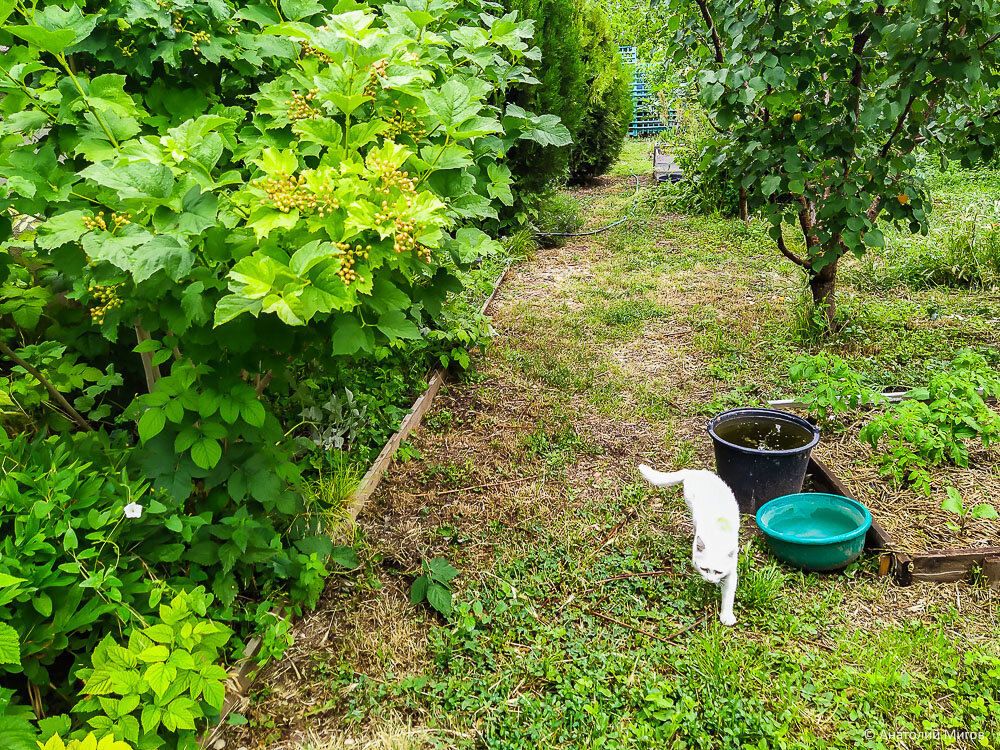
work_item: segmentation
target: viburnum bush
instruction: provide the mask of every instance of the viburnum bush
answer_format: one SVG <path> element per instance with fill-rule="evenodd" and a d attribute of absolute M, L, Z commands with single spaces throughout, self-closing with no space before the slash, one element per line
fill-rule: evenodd
<path fill-rule="evenodd" d="M 534 81 L 523 61 L 538 54 L 530 45 L 533 26 L 478 0 L 426 0 L 367 5 L 296 0 L 255 4 L 134 0 L 23 3 L 0 2 L 0 183 L 0 385 L 0 422 L 6 432 L 35 436 L 35 449 L 20 438 L 22 483 L 37 488 L 51 441 L 70 446 L 79 433 L 106 433 L 122 453 L 125 485 L 141 476 L 157 521 L 138 562 L 176 591 L 205 585 L 215 619 L 239 620 L 238 597 L 259 600 L 282 592 L 296 602 L 314 606 L 329 559 L 351 565 L 323 534 L 322 515 L 302 497 L 297 453 L 314 444 L 284 420 L 303 380 L 369 368 L 408 351 L 443 362 L 462 361 L 482 326 L 453 321 L 446 303 L 460 289 L 464 268 L 500 249 L 487 233 L 498 228 L 498 209 L 516 201 L 504 155 L 518 141 L 568 144 L 569 134 L 556 117 L 504 105 L 507 87 Z M 67 507 L 67 528 L 35 519 L 58 565 L 71 529 L 85 524 L 101 552 L 112 549 L 116 519 L 79 518 Z M 26 606 L 45 581 L 4 553 L 0 572 L 28 581 L 17 606 Z M 149 595 L 131 572 L 113 596 Z M 0 530 L 20 541 L 24 529 L 3 517 Z M 85 573 L 62 566 L 67 589 Z M 47 691 L 46 670 L 38 670 L 35 690 Z M 30 228 L 14 236 L 10 226 L 26 217 Z M 91 491 L 99 512 L 111 503 Z M 85 633 L 73 633 L 69 642 L 90 643 Z"/>

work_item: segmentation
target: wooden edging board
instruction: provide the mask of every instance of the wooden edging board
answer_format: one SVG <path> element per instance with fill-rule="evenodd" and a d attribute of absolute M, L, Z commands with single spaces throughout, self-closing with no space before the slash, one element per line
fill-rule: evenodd
<path fill-rule="evenodd" d="M 952 582 L 969 579 L 977 568 L 982 570 L 984 576 L 992 587 L 1000 587 L 1000 547 L 960 548 L 941 550 L 930 550 L 912 555 L 893 549 L 895 545 L 890 535 L 874 518 L 866 539 L 866 549 L 880 553 L 879 575 L 892 575 L 899 585 L 908 586 L 914 581 Z M 820 460 L 811 457 L 808 470 L 817 489 L 830 492 L 854 499 L 853 495 Z"/>
<path fill-rule="evenodd" d="M 408 414 L 402 421 L 398 430 L 392 435 L 360 482 L 358 487 L 349 499 L 347 507 L 350 523 L 354 523 L 367 502 L 377 488 L 401 443 L 420 423 L 443 385 L 446 373 L 446 368 L 436 368 L 429 376 L 426 389 L 414 402 Z M 218 723 L 199 740 L 199 747 L 212 747 L 225 727 L 225 720 L 234 709 L 240 699 L 247 693 L 259 671 L 255 669 L 254 658 L 259 652 L 262 642 L 258 636 L 247 642 L 243 657 L 231 672 L 228 681 L 225 699 Z M 491 293 L 480 309 L 480 315 L 485 314 L 495 298 L 511 266 L 511 261 L 496 280 Z M 280 607 L 270 613 L 280 616 Z"/>

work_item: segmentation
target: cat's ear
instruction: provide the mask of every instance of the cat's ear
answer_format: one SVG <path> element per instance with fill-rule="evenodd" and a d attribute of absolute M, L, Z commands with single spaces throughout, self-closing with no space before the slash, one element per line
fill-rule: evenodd
<path fill-rule="evenodd" d="M 705 543 L 699 535 L 696 539 L 696 551 L 701 552 L 705 552 Z"/>

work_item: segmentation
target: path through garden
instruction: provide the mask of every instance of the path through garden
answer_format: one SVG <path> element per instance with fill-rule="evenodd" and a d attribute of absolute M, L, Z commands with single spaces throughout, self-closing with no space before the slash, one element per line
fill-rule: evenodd
<path fill-rule="evenodd" d="M 792 338 L 801 283 L 790 264 L 778 264 L 762 230 L 729 220 L 666 214 L 645 189 L 633 220 L 611 232 L 542 251 L 510 271 L 493 309 L 495 342 L 477 356 L 475 376 L 448 385 L 358 520 L 363 574 L 332 578 L 317 610 L 297 623 L 295 644 L 280 661 L 266 668 L 241 711 L 250 723 L 230 729 L 229 747 L 318 748 L 503 747 L 668 747 L 679 738 L 701 747 L 775 746 L 780 737 L 790 747 L 857 746 L 884 731 L 934 728 L 996 731 L 1000 717 L 1000 616 L 996 591 L 964 584 L 896 587 L 866 563 L 850 575 L 806 576 L 776 564 L 747 532 L 734 629 L 717 622 L 718 593 L 691 572 L 690 525 L 677 491 L 651 491 L 634 470 L 640 460 L 659 467 L 712 466 L 704 421 L 723 407 L 787 395 L 787 362 L 802 346 Z M 592 227 L 617 219 L 631 202 L 631 169 L 645 169 L 645 146 L 633 145 L 612 175 L 574 193 Z M 423 561 L 443 556 L 460 569 L 451 618 L 410 603 L 409 588 Z M 891 333 L 893 316 L 867 316 L 887 353 L 911 345 L 905 333 Z M 954 335 L 997 343 L 971 324 Z M 976 301 L 954 295 L 945 304 L 958 313 Z M 950 345 L 925 336 L 926 357 Z"/>

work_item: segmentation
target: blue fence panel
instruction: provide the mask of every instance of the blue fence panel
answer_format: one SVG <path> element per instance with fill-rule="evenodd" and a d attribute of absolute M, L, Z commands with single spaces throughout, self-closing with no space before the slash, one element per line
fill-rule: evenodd
<path fill-rule="evenodd" d="M 642 66 L 638 61 L 636 48 L 632 46 L 620 46 L 620 53 L 624 63 L 633 66 L 634 75 L 631 87 L 633 103 L 633 118 L 628 130 L 628 136 L 633 137 L 642 137 L 654 135 L 670 127 L 675 127 L 677 122 L 677 112 L 673 109 L 669 110 L 667 119 L 669 124 L 664 124 L 660 118 L 658 104 L 651 92 L 643 76 Z"/>

